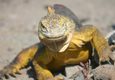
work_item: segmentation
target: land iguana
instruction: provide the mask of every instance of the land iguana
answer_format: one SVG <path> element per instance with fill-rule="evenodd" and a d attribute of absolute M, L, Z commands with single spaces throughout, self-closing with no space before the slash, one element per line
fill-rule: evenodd
<path fill-rule="evenodd" d="M 91 25 L 87 25 L 83 27 L 79 27 L 81 28 L 78 30 L 74 29 L 77 27 L 75 22 L 70 18 L 66 16 L 56 13 L 54 8 L 50 6 L 48 8 L 48 14 L 40 20 L 38 28 L 38 34 L 40 41 L 40 42 L 30 47 L 25 49 L 19 53 L 15 59 L 8 65 L 3 68 L 0 72 L 0 79 L 2 80 L 4 76 L 12 75 L 16 75 L 14 74 L 17 73 L 23 68 L 31 61 L 35 70 L 37 80 L 64 80 L 59 78 L 54 77 L 54 76 L 51 71 L 57 71 L 64 67 L 65 66 L 71 65 L 78 64 L 81 62 L 86 63 L 92 54 L 92 48 L 94 47 L 98 53 L 99 58 L 99 62 L 109 60 L 111 52 L 110 48 L 106 40 L 101 33 L 97 30 L 95 26 Z"/>

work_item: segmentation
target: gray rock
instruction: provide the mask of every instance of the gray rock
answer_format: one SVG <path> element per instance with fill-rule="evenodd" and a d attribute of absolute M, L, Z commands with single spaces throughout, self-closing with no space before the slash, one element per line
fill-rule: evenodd
<path fill-rule="evenodd" d="M 92 72 L 94 76 L 94 80 L 114 80 L 115 78 L 115 67 L 112 65 L 105 64 L 107 65 L 102 65 L 93 70 Z"/>
<path fill-rule="evenodd" d="M 67 77 L 69 80 L 84 80 L 84 77 L 82 72 L 83 68 L 77 65 L 75 66 L 70 66 L 65 68 Z"/>

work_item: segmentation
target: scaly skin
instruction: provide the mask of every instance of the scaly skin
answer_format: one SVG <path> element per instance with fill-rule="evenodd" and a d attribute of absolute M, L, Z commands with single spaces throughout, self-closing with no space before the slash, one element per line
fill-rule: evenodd
<path fill-rule="evenodd" d="M 41 40 L 42 41 L 38 44 L 33 45 L 33 46 L 26 49 L 19 53 L 19 54 L 14 60 L 14 61 L 2 70 L 0 72 L 0 78 L 5 77 L 3 76 L 9 74 L 13 75 L 21 69 L 25 67 L 29 62 L 30 61 L 32 61 L 36 74 L 37 79 L 40 80 L 62 80 L 64 79 L 57 78 L 56 79 L 50 71 L 55 71 L 59 70 L 64 66 L 76 64 L 78 64 L 81 62 L 87 62 L 87 61 L 92 54 L 92 50 L 93 46 L 97 51 L 99 56 L 100 61 L 109 60 L 109 56 L 111 53 L 109 46 L 106 40 L 105 39 L 95 27 L 90 25 L 82 27 L 81 27 L 79 31 L 74 31 L 74 22 L 70 19 L 66 17 L 62 16 L 56 14 L 59 17 L 55 18 L 55 14 L 54 12 L 52 12 L 53 16 L 53 19 L 51 14 L 48 14 L 48 16 L 44 17 L 40 24 L 42 24 L 39 28 L 39 36 Z M 56 40 L 54 39 L 60 40 L 61 37 L 62 39 L 70 34 L 71 34 L 72 31 L 72 37 L 70 40 L 69 45 L 65 51 L 61 52 L 50 50 L 47 46 L 51 45 L 52 44 L 47 45 L 47 44 L 44 45 L 44 40 L 51 39 Z M 48 33 L 47 31 L 49 30 L 51 32 L 50 30 L 51 26 L 56 26 L 57 24 L 57 22 L 59 22 L 57 27 L 59 27 L 55 29 L 58 29 L 63 30 L 63 25 L 64 23 L 68 29 L 64 32 L 65 31 L 59 31 L 64 33 L 63 34 L 61 33 L 57 33 L 53 35 L 47 34 Z M 41 29 L 41 28 L 46 29 L 45 33 L 41 33 L 43 32 Z M 51 8 L 49 8 L 50 13 L 52 10 L 50 11 Z M 67 21 L 68 25 L 65 24 L 66 23 Z M 54 28 L 51 29 L 52 30 L 54 30 Z M 47 41 L 45 42 L 48 43 Z M 73 24 L 73 28 L 72 26 Z M 67 38 L 68 40 L 68 37 Z"/>

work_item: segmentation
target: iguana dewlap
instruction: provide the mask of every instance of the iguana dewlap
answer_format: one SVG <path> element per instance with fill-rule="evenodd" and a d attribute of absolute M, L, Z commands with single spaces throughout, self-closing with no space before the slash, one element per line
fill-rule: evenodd
<path fill-rule="evenodd" d="M 90 25 L 80 28 L 80 30 L 75 30 L 75 24 L 73 20 L 67 17 L 55 13 L 55 10 L 50 7 L 48 7 L 49 14 L 45 16 L 45 17 L 41 19 L 38 30 L 39 31 L 38 34 L 41 41 L 41 42 L 30 47 L 26 49 L 19 53 L 17 57 L 15 58 L 13 62 L 11 62 L 8 66 L 4 67 L 4 69 L 0 71 L 0 77 L 1 79 L 4 75 L 9 74 L 16 75 L 14 74 L 20 70 L 20 69 L 25 67 L 29 62 L 30 61 L 32 61 L 36 74 L 37 79 L 40 80 L 46 80 L 50 79 L 55 80 L 52 73 L 51 74 L 50 70 L 58 70 L 65 66 L 73 64 L 78 64 L 81 62 L 86 62 L 92 54 L 92 47 L 93 47 L 97 50 L 99 57 L 100 61 L 103 60 L 108 60 L 109 56 L 111 53 L 109 46 L 107 42 L 103 36 L 101 34 L 94 26 Z M 61 80 L 57 78 L 56 78 L 56 80 Z"/>

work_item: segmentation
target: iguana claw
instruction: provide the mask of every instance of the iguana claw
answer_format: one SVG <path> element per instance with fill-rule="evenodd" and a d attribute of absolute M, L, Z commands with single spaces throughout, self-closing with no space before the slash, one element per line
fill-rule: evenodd
<path fill-rule="evenodd" d="M 9 77 L 9 75 L 13 77 L 17 77 L 15 75 L 17 72 L 18 71 L 15 67 L 11 66 L 6 66 L 8 67 L 4 67 L 4 69 L 0 71 L 0 80 L 2 80 L 4 77 L 8 79 Z"/>

